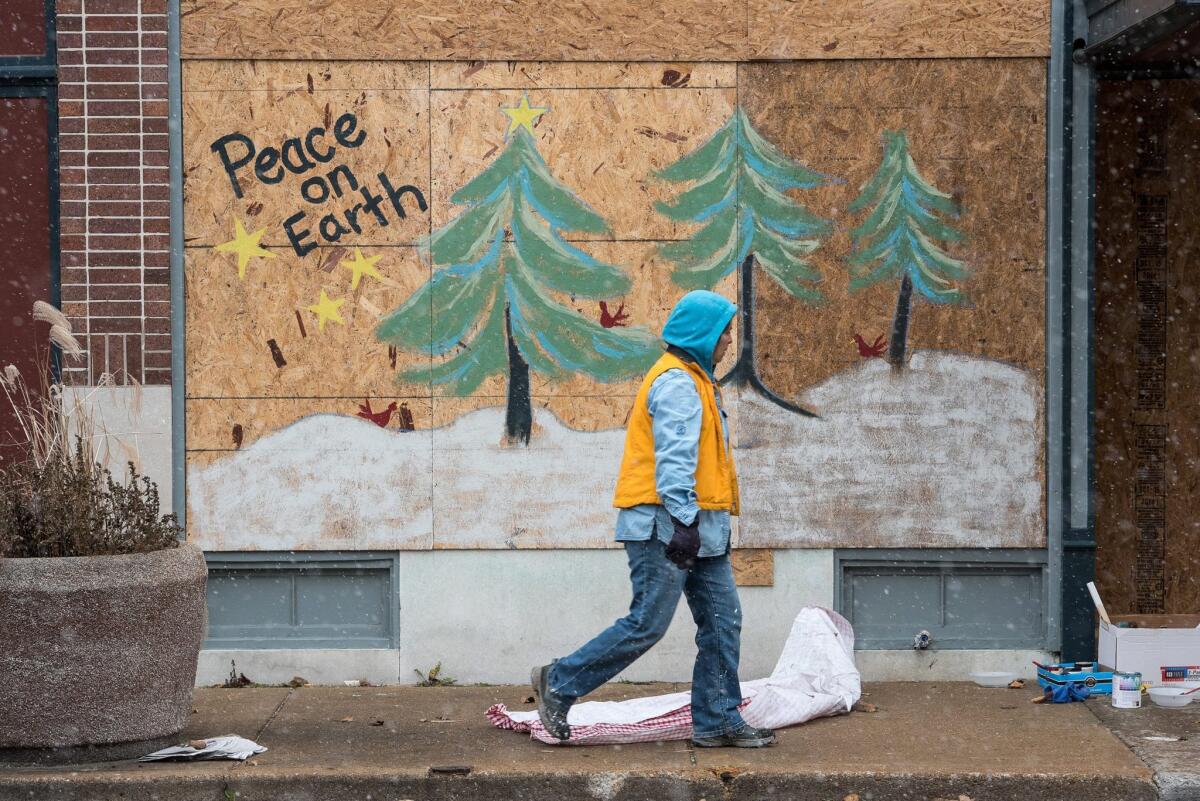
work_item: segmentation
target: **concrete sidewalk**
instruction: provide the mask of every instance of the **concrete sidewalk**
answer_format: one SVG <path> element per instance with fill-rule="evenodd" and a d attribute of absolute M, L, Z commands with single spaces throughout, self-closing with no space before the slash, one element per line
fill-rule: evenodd
<path fill-rule="evenodd" d="M 153 799 L 160 801 L 367 801 L 518 798 L 524 801 L 671 799 L 782 799 L 836 801 L 856 797 L 873 801 L 970 798 L 974 801 L 1085 798 L 1089 801 L 1157 799 L 1154 773 L 1088 709 L 1108 699 L 1065 705 L 1033 705 L 1036 688 L 987 690 L 959 683 L 892 683 L 869 685 L 863 700 L 878 707 L 781 731 L 778 744 L 766 750 L 694 749 L 685 741 L 623 746 L 555 747 L 535 743 L 526 736 L 493 728 L 483 717 L 488 705 L 499 701 L 520 709 L 530 708 L 528 687 L 421 687 L 198 689 L 192 722 L 178 740 L 237 732 L 271 749 L 246 763 L 111 763 L 69 767 L 0 769 L 0 799 L 51 801 Z M 594 697 L 612 699 L 674 691 L 679 686 L 661 685 L 609 685 Z"/>

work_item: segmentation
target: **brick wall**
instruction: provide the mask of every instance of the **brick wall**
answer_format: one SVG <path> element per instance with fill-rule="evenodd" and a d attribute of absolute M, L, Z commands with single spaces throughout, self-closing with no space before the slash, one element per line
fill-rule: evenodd
<path fill-rule="evenodd" d="M 170 383 L 169 214 L 166 0 L 57 0 L 61 198 L 61 288 L 63 308 L 88 352 L 87 360 L 66 362 L 63 379 L 72 384 L 94 384 L 104 372 L 130 376 L 145 385 Z"/>

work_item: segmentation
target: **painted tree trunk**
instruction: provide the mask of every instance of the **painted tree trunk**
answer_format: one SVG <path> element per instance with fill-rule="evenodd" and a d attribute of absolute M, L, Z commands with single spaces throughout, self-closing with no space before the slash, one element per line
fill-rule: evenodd
<path fill-rule="evenodd" d="M 506 304 L 505 313 L 505 331 L 508 359 L 507 404 L 506 409 L 506 435 L 509 440 L 528 444 L 531 435 L 532 419 L 529 366 L 521 354 L 512 335 L 510 309 Z"/>
<path fill-rule="evenodd" d="M 815 413 L 782 398 L 766 387 L 758 375 L 755 360 L 755 324 L 754 317 L 756 294 L 754 281 L 755 273 L 754 267 L 755 263 L 754 253 L 749 253 L 743 262 L 740 269 L 741 287 L 739 309 L 740 325 L 738 332 L 740 344 L 736 363 L 726 376 L 718 380 L 720 384 L 732 383 L 740 388 L 750 386 L 763 397 L 781 407 L 805 416 L 818 417 Z"/>
<path fill-rule="evenodd" d="M 889 341 L 887 360 L 894 369 L 902 369 L 905 363 L 907 331 L 911 311 L 912 293 L 912 282 L 907 272 L 902 280 Z"/>

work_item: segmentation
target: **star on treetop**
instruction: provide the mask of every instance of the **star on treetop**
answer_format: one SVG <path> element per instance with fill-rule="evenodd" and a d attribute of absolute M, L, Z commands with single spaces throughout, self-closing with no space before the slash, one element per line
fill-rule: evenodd
<path fill-rule="evenodd" d="M 501 110 L 507 115 L 510 121 L 505 135 L 506 139 L 523 126 L 529 133 L 533 135 L 533 124 L 536 119 L 548 111 L 548 107 L 530 107 L 528 95 L 526 92 L 517 107 L 506 107 Z"/>

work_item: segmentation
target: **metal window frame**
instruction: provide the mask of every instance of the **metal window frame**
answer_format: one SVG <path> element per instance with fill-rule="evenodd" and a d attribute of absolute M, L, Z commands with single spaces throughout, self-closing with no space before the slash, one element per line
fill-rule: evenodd
<path fill-rule="evenodd" d="M 232 551 L 210 552 L 203 554 L 210 571 L 217 569 L 261 571 L 265 576 L 274 571 L 305 570 L 315 572 L 326 570 L 387 569 L 389 575 L 386 632 L 386 639 L 368 641 L 313 637 L 287 639 L 281 638 L 269 638 L 256 641 L 206 638 L 203 647 L 207 650 L 332 649 L 395 649 L 399 647 L 400 622 L 399 607 L 399 553 L 386 551 L 242 552 Z"/>
<path fill-rule="evenodd" d="M 55 80 L 57 75 L 56 20 L 55 0 L 44 0 L 45 49 L 41 55 L 0 55 L 0 79 L 13 78 L 35 80 Z"/>
<path fill-rule="evenodd" d="M 947 646 L 935 640 L 933 647 L 946 650 L 1044 648 L 1049 631 L 1049 612 L 1055 593 L 1051 581 L 1051 562 L 1048 549 L 1035 548 L 1023 549 L 910 548 L 906 549 L 839 549 L 834 551 L 834 608 L 849 619 L 851 610 L 845 608 L 847 568 L 892 567 L 897 574 L 939 568 L 944 575 L 953 575 L 957 569 L 966 572 L 991 569 L 1021 570 L 1025 575 L 1034 572 L 1028 568 L 1036 568 L 1040 578 L 1042 594 L 1041 602 L 1043 630 L 1040 635 L 1026 639 L 993 637 L 980 637 L 957 640 Z M 913 631 L 906 630 L 888 636 L 865 639 L 855 645 L 861 650 L 890 650 L 911 648 Z"/>
<path fill-rule="evenodd" d="M 184 256 L 182 83 L 180 0 L 167 0 L 167 15 L 169 198 L 169 262 L 171 330 L 171 389 L 172 509 L 179 524 L 180 539 L 186 539 L 186 394 Z"/>

